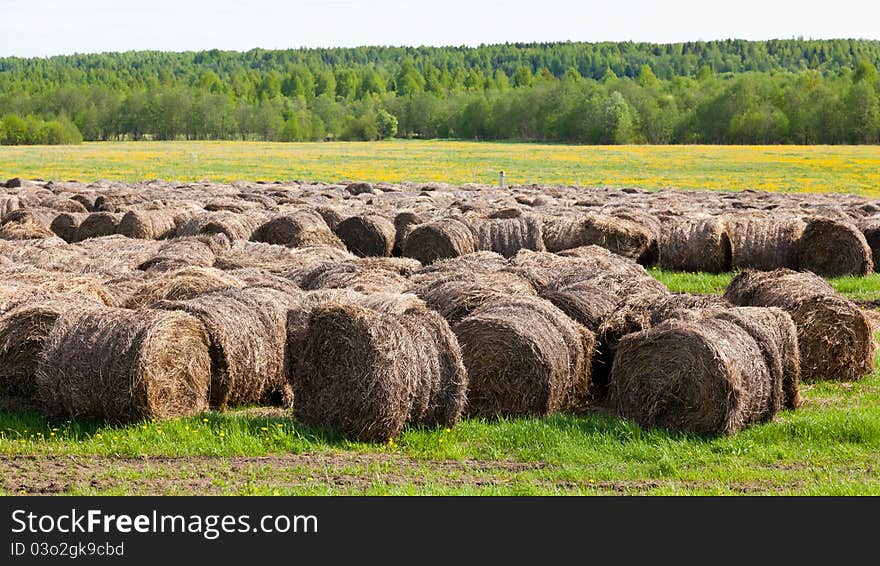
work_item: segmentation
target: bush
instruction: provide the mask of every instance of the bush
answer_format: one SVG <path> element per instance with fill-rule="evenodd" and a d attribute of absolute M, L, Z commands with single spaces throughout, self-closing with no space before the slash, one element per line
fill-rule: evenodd
<path fill-rule="evenodd" d="M 30 115 L 23 119 L 15 114 L 7 114 L 0 122 L 0 145 L 49 145 L 78 144 L 82 142 L 82 135 L 74 123 L 65 118 L 47 121 L 35 115 Z"/>

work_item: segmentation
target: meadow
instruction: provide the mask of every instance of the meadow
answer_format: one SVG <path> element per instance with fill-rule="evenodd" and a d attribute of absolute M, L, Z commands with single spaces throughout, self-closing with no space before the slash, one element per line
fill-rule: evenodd
<path fill-rule="evenodd" d="M 452 429 L 408 428 L 395 440 L 378 445 L 347 440 L 327 430 L 304 427 L 286 411 L 263 408 L 242 409 L 168 421 L 115 425 L 81 422 L 48 422 L 34 412 L 0 412 L 0 493 L 13 494 L 569 494 L 880 494 L 877 454 L 880 449 L 880 359 L 873 374 L 853 383 L 803 384 L 805 407 L 729 437 L 704 437 L 649 430 L 601 412 L 528 419 L 465 420 Z M 289 144 L 213 142 L 117 143 L 53 147 L 0 147 L 0 177 L 136 180 L 155 178 L 188 180 L 287 179 L 399 181 L 496 182 L 498 169 L 506 170 L 508 183 L 534 183 L 792 191 L 847 192 L 880 197 L 880 147 L 675 147 L 619 146 L 609 147 L 392 141 L 379 143 Z M 734 274 L 681 273 L 650 269 L 650 273 L 674 291 L 720 295 Z M 867 302 L 880 301 L 880 275 L 834 278 L 831 285 L 850 299 Z"/>
<path fill-rule="evenodd" d="M 705 437 L 647 430 L 601 412 L 528 419 L 465 420 L 453 429 L 408 428 L 398 439 L 382 444 L 352 442 L 326 430 L 304 427 L 283 410 L 259 408 L 207 414 L 192 418 L 118 426 L 80 422 L 51 423 L 34 413 L 0 412 L 0 491 L 8 493 L 127 494 L 505 494 L 865 494 L 880 495 L 876 458 L 880 445 L 880 357 L 873 374 L 856 383 L 802 384 L 806 404 L 796 412 L 786 411 L 771 423 L 754 426 L 731 437 Z M 720 294 L 734 274 L 692 274 L 649 270 L 674 291 Z M 880 300 L 880 276 L 832 278 L 831 284 L 850 299 Z"/>
<path fill-rule="evenodd" d="M 505 170 L 507 184 L 558 184 L 592 186 L 638 186 L 651 189 L 670 187 L 694 189 L 836 192 L 880 196 L 880 146 L 586 146 L 446 141 L 395 141 L 379 142 L 303 143 L 220 142 L 152 142 L 86 143 L 74 146 L 0 146 L 0 179 L 15 177 L 92 181 L 99 179 L 138 181 L 148 179 L 232 181 L 238 179 L 288 180 L 299 179 L 333 182 L 345 179 L 394 182 L 404 181 L 496 184 L 499 170 Z"/>

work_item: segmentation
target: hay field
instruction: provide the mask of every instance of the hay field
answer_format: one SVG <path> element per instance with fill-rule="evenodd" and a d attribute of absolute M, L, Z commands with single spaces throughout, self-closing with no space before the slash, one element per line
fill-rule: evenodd
<path fill-rule="evenodd" d="M 872 339 L 880 290 L 876 266 L 879 201 L 851 195 L 655 191 L 568 187 L 471 187 L 446 184 L 176 183 L 10 182 L 4 193 L 0 240 L 0 493 L 361 494 L 697 494 L 701 493 L 880 494 L 875 462 L 880 442 L 880 377 Z M 648 375 L 658 386 L 622 385 L 625 363 L 652 348 L 664 357 L 722 356 L 728 363 L 701 366 L 690 372 L 637 366 L 629 375 Z M 651 341 L 676 334 L 691 350 L 659 350 Z M 660 395 L 670 408 L 658 416 L 641 395 Z M 828 280 L 782 268 L 804 268 L 829 274 Z M 688 394 L 700 397 L 694 404 L 677 403 Z"/>
<path fill-rule="evenodd" d="M 303 179 L 333 182 L 345 179 L 392 182 L 409 181 L 440 181 L 452 183 L 496 183 L 498 170 L 506 171 L 508 183 L 636 186 L 653 189 L 664 187 L 779 191 L 846 192 L 870 196 L 880 195 L 880 146 L 580 146 L 444 141 L 399 141 L 354 143 L 160 142 L 117 143 L 87 143 L 77 146 L 0 146 L 0 179 L 16 176 L 87 180 L 104 179 L 133 181 L 161 179 L 232 181 L 238 179 L 290 180 Z"/>

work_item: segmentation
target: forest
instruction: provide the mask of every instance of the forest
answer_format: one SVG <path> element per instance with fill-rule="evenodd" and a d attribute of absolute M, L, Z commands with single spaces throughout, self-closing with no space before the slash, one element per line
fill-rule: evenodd
<path fill-rule="evenodd" d="M 621 43 L 564 43 L 487 45 L 476 47 L 377 47 L 280 50 L 106 53 L 32 58 L 0 58 L 0 144 L 61 144 L 108 140 L 196 140 L 229 139 L 273 141 L 366 140 L 401 138 L 532 141 L 595 144 L 867 144 L 880 143 L 880 81 L 876 70 L 880 62 L 880 41 L 791 39 L 754 42 L 737 40 L 673 44 Z"/>

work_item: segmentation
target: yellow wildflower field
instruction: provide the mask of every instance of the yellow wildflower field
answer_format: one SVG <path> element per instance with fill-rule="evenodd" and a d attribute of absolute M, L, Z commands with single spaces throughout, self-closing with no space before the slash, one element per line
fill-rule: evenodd
<path fill-rule="evenodd" d="M 498 183 L 498 171 L 505 170 L 507 184 L 558 184 L 592 186 L 637 186 L 653 189 L 667 187 L 730 190 L 754 189 L 776 191 L 835 192 L 880 196 L 880 146 L 584 146 L 451 141 L 416 141 L 397 140 L 384 142 L 298 143 L 224 142 L 100 142 L 71 146 L 0 146 L 0 178 L 19 177 L 87 181 L 102 179 L 131 181 L 153 179 L 189 181 L 204 179 L 226 182 L 236 180 L 290 180 L 337 181 L 351 179 L 374 181 L 422 181 Z"/>

